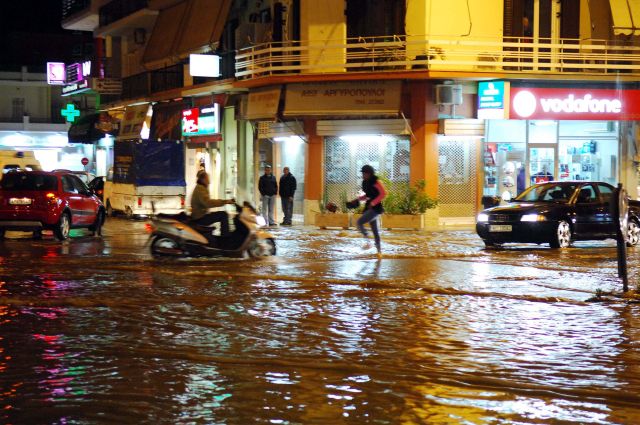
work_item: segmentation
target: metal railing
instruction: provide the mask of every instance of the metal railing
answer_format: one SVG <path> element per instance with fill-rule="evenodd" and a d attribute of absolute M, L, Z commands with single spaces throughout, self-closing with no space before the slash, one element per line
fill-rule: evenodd
<path fill-rule="evenodd" d="M 152 71 L 145 72 L 126 77 L 122 79 L 122 99 L 134 99 L 146 97 L 152 94 L 164 91 L 183 87 L 184 83 L 184 64 L 178 64 L 172 66 Z"/>
<path fill-rule="evenodd" d="M 99 23 L 101 27 L 106 26 L 138 11 L 147 7 L 149 2 L 148 0 L 112 0 L 112 1 L 99 8 Z"/>
<path fill-rule="evenodd" d="M 77 13 L 85 9 L 89 8 L 91 4 L 91 0 L 62 0 L 62 21 Z"/>
<path fill-rule="evenodd" d="M 590 74 L 603 75 L 623 73 L 640 74 L 640 46 L 632 46 L 605 40 L 553 39 L 539 39 L 535 42 L 530 38 L 507 37 L 500 39 L 487 39 L 463 37 L 391 36 L 387 37 L 372 37 L 341 40 L 273 42 L 261 44 L 240 50 L 236 55 L 235 76 L 239 79 L 252 79 L 265 76 L 322 73 L 429 70 L 434 71 L 477 71 L 520 72 L 546 74 Z"/>

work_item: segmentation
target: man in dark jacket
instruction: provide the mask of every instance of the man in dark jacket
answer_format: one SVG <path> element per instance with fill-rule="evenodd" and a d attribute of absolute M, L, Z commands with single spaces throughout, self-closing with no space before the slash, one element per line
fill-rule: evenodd
<path fill-rule="evenodd" d="M 276 178 L 272 173 L 272 169 L 270 165 L 265 165 L 265 174 L 261 176 L 259 180 L 259 191 L 262 198 L 262 213 L 265 220 L 269 226 L 275 226 L 276 224 L 274 217 L 275 202 L 278 191 L 278 186 Z"/>
<path fill-rule="evenodd" d="M 281 198 L 283 214 L 285 216 L 281 225 L 292 226 L 292 220 L 294 201 L 294 197 L 297 186 L 297 182 L 294 176 L 290 172 L 289 167 L 284 167 L 279 186 L 279 194 Z"/>

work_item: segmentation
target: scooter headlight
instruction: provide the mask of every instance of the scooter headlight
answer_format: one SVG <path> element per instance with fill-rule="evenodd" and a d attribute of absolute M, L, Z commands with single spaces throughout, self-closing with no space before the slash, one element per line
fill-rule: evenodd
<path fill-rule="evenodd" d="M 256 223 L 257 225 L 263 227 L 261 226 L 266 226 L 266 220 L 261 216 L 256 216 Z"/>

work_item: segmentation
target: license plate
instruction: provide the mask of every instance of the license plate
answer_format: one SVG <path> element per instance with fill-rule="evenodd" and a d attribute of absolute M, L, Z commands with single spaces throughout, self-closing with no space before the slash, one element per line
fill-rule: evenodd
<path fill-rule="evenodd" d="M 512 230 L 512 226 L 510 225 L 490 225 L 489 228 L 489 232 L 511 232 Z"/>
<path fill-rule="evenodd" d="M 31 205 L 32 201 L 32 199 L 28 198 L 10 198 L 9 200 L 9 204 L 12 205 Z"/>

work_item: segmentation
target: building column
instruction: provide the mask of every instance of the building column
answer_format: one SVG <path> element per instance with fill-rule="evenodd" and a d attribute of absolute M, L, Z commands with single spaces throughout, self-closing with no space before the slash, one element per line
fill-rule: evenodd
<path fill-rule="evenodd" d="M 305 182 L 304 205 L 304 217 L 305 225 L 309 225 L 314 223 L 315 213 L 319 212 L 319 202 L 323 199 L 324 183 L 324 156 L 323 152 L 324 148 L 324 141 L 323 137 L 316 134 L 316 120 L 309 119 L 304 121 L 304 130 L 307 137 L 307 153 L 305 161 Z"/>
<path fill-rule="evenodd" d="M 433 102 L 432 85 L 426 82 L 419 81 L 409 83 L 412 134 L 410 156 L 410 181 L 412 185 L 421 180 L 426 180 L 426 191 L 429 196 L 436 198 L 438 197 L 439 176 L 438 172 L 439 162 L 437 132 L 438 128 L 437 119 L 437 111 Z"/>

